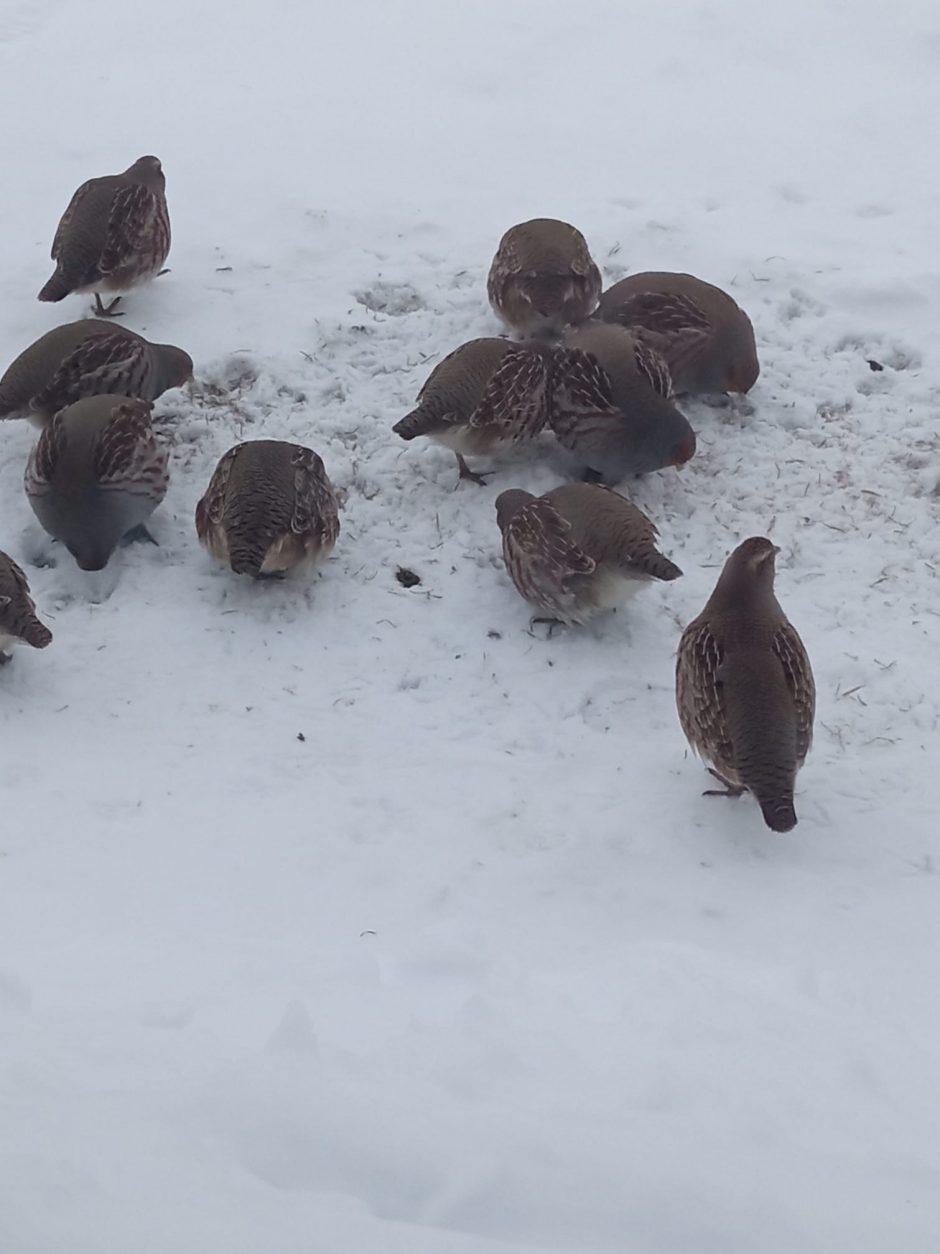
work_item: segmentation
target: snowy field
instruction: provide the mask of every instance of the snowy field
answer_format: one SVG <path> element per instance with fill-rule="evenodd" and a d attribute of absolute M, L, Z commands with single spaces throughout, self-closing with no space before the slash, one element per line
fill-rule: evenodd
<path fill-rule="evenodd" d="M 57 219 L 78 183 L 153 151 L 163 160 L 174 233 L 169 274 L 125 301 L 127 326 L 192 352 L 198 385 L 157 402 L 159 426 L 172 447 L 170 494 L 151 524 L 159 545 L 126 548 L 102 577 L 83 576 L 59 549 L 54 567 L 21 488 L 33 429 L 0 423 L 0 547 L 23 563 L 54 644 L 42 653 L 23 648 L 0 675 L 0 1254 L 934 1254 L 940 1247 L 940 867 L 935 826 L 940 807 L 940 353 L 940 189 L 934 142 L 940 107 L 940 11 L 935 2 L 542 0 L 128 3 L 1 0 L 0 369 L 44 330 L 85 313 L 88 299 L 37 303 Z M 504 457 L 486 488 L 460 483 L 446 450 L 391 434 L 436 360 L 467 338 L 500 333 L 485 300 L 485 273 L 504 228 L 541 214 L 575 222 L 610 283 L 635 269 L 686 269 L 729 289 L 754 319 L 763 373 L 749 398 L 724 407 L 688 404 L 700 449 L 690 464 L 623 486 L 660 527 L 662 548 L 686 573 L 590 628 L 538 639 L 502 565 L 493 500 L 510 485 L 543 492 L 562 480 L 551 441 Z M 709 777 L 687 751 L 674 709 L 673 664 L 680 628 L 702 608 L 727 552 L 752 533 L 779 543 L 777 593 L 810 652 L 819 688 L 816 743 L 798 782 L 796 831 L 772 836 L 752 800 L 703 799 Z M 219 456 L 238 439 L 265 436 L 310 443 L 346 499 L 334 559 L 308 584 L 252 585 L 214 566 L 197 545 L 192 513 Z M 421 576 L 412 590 L 395 580 L 399 564 Z"/>

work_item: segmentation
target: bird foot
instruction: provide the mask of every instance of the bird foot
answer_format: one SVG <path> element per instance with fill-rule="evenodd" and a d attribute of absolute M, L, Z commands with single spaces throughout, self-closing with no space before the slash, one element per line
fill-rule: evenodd
<path fill-rule="evenodd" d="M 740 796 L 747 792 L 747 788 L 743 786 L 733 784 L 729 781 L 716 770 L 712 768 L 708 768 L 708 772 L 725 787 L 721 789 L 713 789 L 705 790 L 702 795 L 707 796 L 722 796 L 735 798 Z"/>
<path fill-rule="evenodd" d="M 115 312 L 116 306 L 121 301 L 121 296 L 117 296 L 106 306 L 101 302 L 100 294 L 95 292 L 95 312 L 97 316 L 104 317 L 115 317 L 124 316 L 122 312 Z"/>
<path fill-rule="evenodd" d="M 125 545 L 137 542 L 147 542 L 159 547 L 158 542 L 143 524 L 139 524 L 131 529 L 122 537 L 122 545 Z"/>
<path fill-rule="evenodd" d="M 530 618 L 530 634 L 534 636 L 536 634 L 531 629 L 537 625 L 542 625 L 547 626 L 546 639 L 551 639 L 555 629 L 562 627 L 566 624 L 561 620 L 553 617 L 539 617 Z"/>
<path fill-rule="evenodd" d="M 471 470 L 462 456 L 457 453 L 457 458 L 459 466 L 459 480 L 469 480 L 482 486 L 486 485 L 487 480 L 494 472 L 479 473 Z"/>

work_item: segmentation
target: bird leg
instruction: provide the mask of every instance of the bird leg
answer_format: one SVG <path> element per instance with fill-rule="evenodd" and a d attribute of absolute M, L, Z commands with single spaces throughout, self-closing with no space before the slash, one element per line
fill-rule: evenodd
<path fill-rule="evenodd" d="M 157 272 L 154 277 L 159 277 L 166 274 L 171 272 L 170 268 L 166 267 Z"/>
<path fill-rule="evenodd" d="M 122 312 L 115 312 L 115 308 L 122 298 L 119 296 L 115 297 L 107 306 L 103 305 L 99 292 L 95 292 L 95 312 L 97 316 L 104 317 L 113 317 L 124 316 Z"/>
<path fill-rule="evenodd" d="M 736 798 L 748 791 L 745 786 L 737 785 L 733 784 L 713 768 L 709 767 L 708 772 L 725 787 L 721 789 L 707 790 L 703 792 L 703 796 L 722 796 Z"/>
<path fill-rule="evenodd" d="M 557 628 L 565 626 L 565 623 L 560 619 L 552 617 L 543 617 L 539 616 L 530 619 L 530 634 L 536 634 L 531 631 L 531 628 L 537 625 L 547 625 L 547 632 L 546 639 L 551 639 L 554 631 Z"/>
<path fill-rule="evenodd" d="M 158 541 L 154 538 L 146 527 L 142 524 L 139 524 L 127 531 L 122 538 L 122 545 L 125 545 L 137 542 L 148 542 L 159 547 Z"/>
<path fill-rule="evenodd" d="M 0 650 L 0 667 L 4 666 L 9 663 L 12 659 L 12 655 Z"/>
<path fill-rule="evenodd" d="M 486 480 L 492 472 L 488 472 L 483 474 L 471 471 L 461 453 L 456 454 L 459 467 L 459 480 L 469 480 L 482 486 L 486 486 Z"/>

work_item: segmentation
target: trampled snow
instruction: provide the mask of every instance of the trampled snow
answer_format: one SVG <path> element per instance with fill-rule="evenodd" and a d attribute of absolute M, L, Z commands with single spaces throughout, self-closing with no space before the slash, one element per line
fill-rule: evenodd
<path fill-rule="evenodd" d="M 159 546 L 132 545 L 93 580 L 38 531 L 21 488 L 33 428 L 0 423 L 0 546 L 23 564 L 55 642 L 44 653 L 21 648 L 0 680 L 0 1254 L 795 1254 L 926 1254 L 940 1245 L 938 758 L 940 189 L 933 154 L 940 93 L 940 12 L 926 0 L 893 4 L 505 0 L 130 4 L 8 0 L 1 8 L 0 370 L 42 331 L 87 312 L 87 298 L 38 304 L 56 220 L 77 184 L 154 151 L 164 162 L 174 235 L 170 274 L 125 300 L 128 326 L 193 353 L 198 386 L 157 402 L 158 424 L 172 447 L 170 494 L 151 527 Z M 500 332 L 485 300 L 485 273 L 502 230 L 525 217 L 563 216 L 583 229 L 608 283 L 639 269 L 687 269 L 730 290 L 754 319 L 764 373 L 746 401 L 688 405 L 700 451 L 686 467 L 625 484 L 686 574 L 588 629 L 539 638 L 503 569 L 493 501 L 506 486 L 548 490 L 565 472 L 549 440 L 499 460 L 486 488 L 460 483 L 447 451 L 391 434 L 436 360 L 465 339 Z M 673 707 L 673 658 L 681 627 L 700 610 L 730 549 L 751 533 L 779 543 L 777 594 L 811 653 L 819 689 L 816 743 L 798 782 L 796 831 L 773 837 L 752 801 L 702 798 L 709 777 L 687 751 Z M 290 437 L 317 448 L 346 502 L 335 556 L 313 581 L 254 585 L 213 566 L 196 542 L 192 513 L 219 456 L 239 438 Z M 394 578 L 399 565 L 421 576 L 409 590 Z"/>

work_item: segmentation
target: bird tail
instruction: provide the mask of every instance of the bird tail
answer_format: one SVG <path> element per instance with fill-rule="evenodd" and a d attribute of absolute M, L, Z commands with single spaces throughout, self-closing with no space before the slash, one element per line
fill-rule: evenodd
<path fill-rule="evenodd" d="M 270 544 L 267 539 L 257 536 L 240 536 L 229 531 L 228 535 L 229 553 L 229 564 L 232 571 L 237 574 L 247 575 L 256 578 L 260 575 Z"/>
<path fill-rule="evenodd" d="M 788 832 L 798 824 L 792 797 L 779 796 L 768 799 L 758 799 L 765 822 L 770 830 L 777 832 Z"/>
<path fill-rule="evenodd" d="M 61 270 L 57 269 L 38 294 L 39 301 L 57 302 L 63 299 L 72 292 L 72 285 Z"/>
<path fill-rule="evenodd" d="M 419 406 L 408 414 L 393 426 L 392 430 L 404 440 L 409 441 L 422 435 L 426 434 L 433 422 L 432 417 L 424 406 Z"/>
<path fill-rule="evenodd" d="M 37 617 L 31 616 L 26 622 L 21 633 L 21 638 L 32 647 L 39 649 L 47 647 L 52 641 L 52 633 Z"/>
<path fill-rule="evenodd" d="M 682 576 L 683 572 L 675 563 L 657 551 L 653 551 L 645 559 L 643 564 L 645 569 L 652 578 L 664 581 L 672 581 Z"/>

